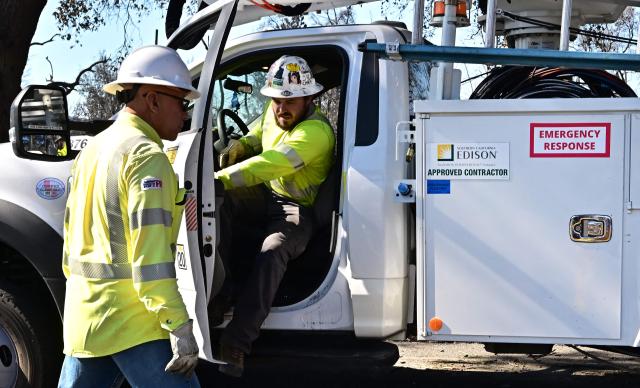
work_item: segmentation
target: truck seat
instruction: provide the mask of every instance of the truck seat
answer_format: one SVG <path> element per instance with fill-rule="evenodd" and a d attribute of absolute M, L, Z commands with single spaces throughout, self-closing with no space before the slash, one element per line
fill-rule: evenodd
<path fill-rule="evenodd" d="M 331 168 L 327 177 L 320 187 L 313 207 L 314 221 L 314 229 L 312 237 L 305 251 L 300 257 L 289 262 L 288 267 L 274 300 L 273 306 L 282 306 L 294 304 L 304 299 L 317 289 L 325 278 L 331 266 L 334 251 L 330 250 L 331 240 L 332 218 L 338 209 L 339 177 L 340 163 L 336 162 Z"/>

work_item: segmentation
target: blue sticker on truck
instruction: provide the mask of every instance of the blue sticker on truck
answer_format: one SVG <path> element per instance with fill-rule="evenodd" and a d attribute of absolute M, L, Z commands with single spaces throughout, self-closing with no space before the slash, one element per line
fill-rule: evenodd
<path fill-rule="evenodd" d="M 427 194 L 450 194 L 450 180 L 427 180 Z"/>
<path fill-rule="evenodd" d="M 36 193 L 42 198 L 48 200 L 54 200 L 59 198 L 63 196 L 65 192 L 65 187 L 64 183 L 60 180 L 56 178 L 48 177 L 50 178 L 45 178 L 37 182 L 36 187 Z"/>

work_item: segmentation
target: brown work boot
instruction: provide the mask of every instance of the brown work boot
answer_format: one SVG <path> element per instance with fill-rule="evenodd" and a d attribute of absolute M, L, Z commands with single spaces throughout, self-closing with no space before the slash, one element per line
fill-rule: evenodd
<path fill-rule="evenodd" d="M 244 352 L 238 348 L 225 344 L 221 344 L 218 359 L 227 363 L 219 365 L 219 371 L 227 375 L 235 377 L 241 377 L 243 372 L 244 366 Z"/>

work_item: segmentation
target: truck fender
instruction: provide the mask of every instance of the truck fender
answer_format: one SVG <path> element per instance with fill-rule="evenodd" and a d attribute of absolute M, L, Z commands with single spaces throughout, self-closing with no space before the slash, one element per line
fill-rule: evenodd
<path fill-rule="evenodd" d="M 23 208 L 5 200 L 0 200 L 0 241 L 12 248 L 29 261 L 45 282 L 54 299 L 58 310 L 62 315 L 64 300 L 65 280 L 61 265 L 62 259 L 63 239 L 54 229 L 36 215 Z"/>

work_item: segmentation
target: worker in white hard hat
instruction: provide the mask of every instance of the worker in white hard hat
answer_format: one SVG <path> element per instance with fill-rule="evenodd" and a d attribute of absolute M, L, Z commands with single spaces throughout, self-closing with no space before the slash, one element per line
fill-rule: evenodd
<path fill-rule="evenodd" d="M 231 266 L 230 261 L 231 226 L 259 218 L 266 221 L 266 232 L 244 289 L 237 293 L 232 319 L 222 334 L 219 358 L 228 363 L 219 367 L 222 372 L 236 376 L 242 375 L 245 354 L 250 353 L 252 344 L 259 334 L 259 329 L 269 312 L 277 290 L 287 268 L 287 263 L 303 253 L 312 235 L 312 208 L 320 185 L 326 178 L 333 163 L 335 137 L 330 122 L 313 103 L 313 99 L 323 90 L 323 86 L 316 82 L 309 66 L 304 59 L 296 56 L 282 56 L 270 66 L 264 87 L 259 91 L 271 99 L 262 116 L 260 124 L 239 140 L 231 140 L 219 156 L 222 169 L 214 174 L 223 183 L 227 194 L 221 212 L 222 221 L 220 253 L 227 272 Z M 225 309 L 218 306 L 227 298 L 224 294 L 230 288 L 227 281 L 211 309 L 214 316 L 210 318 L 214 325 L 221 323 L 222 317 L 215 317 Z"/>
<path fill-rule="evenodd" d="M 93 138 L 74 161 L 64 222 L 63 271 L 67 279 L 64 315 L 64 348 L 65 358 L 58 387 L 117 386 L 125 378 L 131 386 L 168 387 L 199 387 L 198 378 L 192 373 L 197 363 L 199 350 L 192 331 L 192 325 L 177 286 L 174 259 L 175 246 L 185 190 L 179 188 L 174 171 L 163 151 L 162 140 L 174 140 L 187 118 L 186 106 L 190 101 L 199 97 L 199 92 L 193 88 L 187 67 L 173 49 L 159 46 L 147 46 L 134 51 L 122 63 L 116 80 L 104 86 L 106 92 L 116 95 L 125 106 L 111 126 Z"/>

